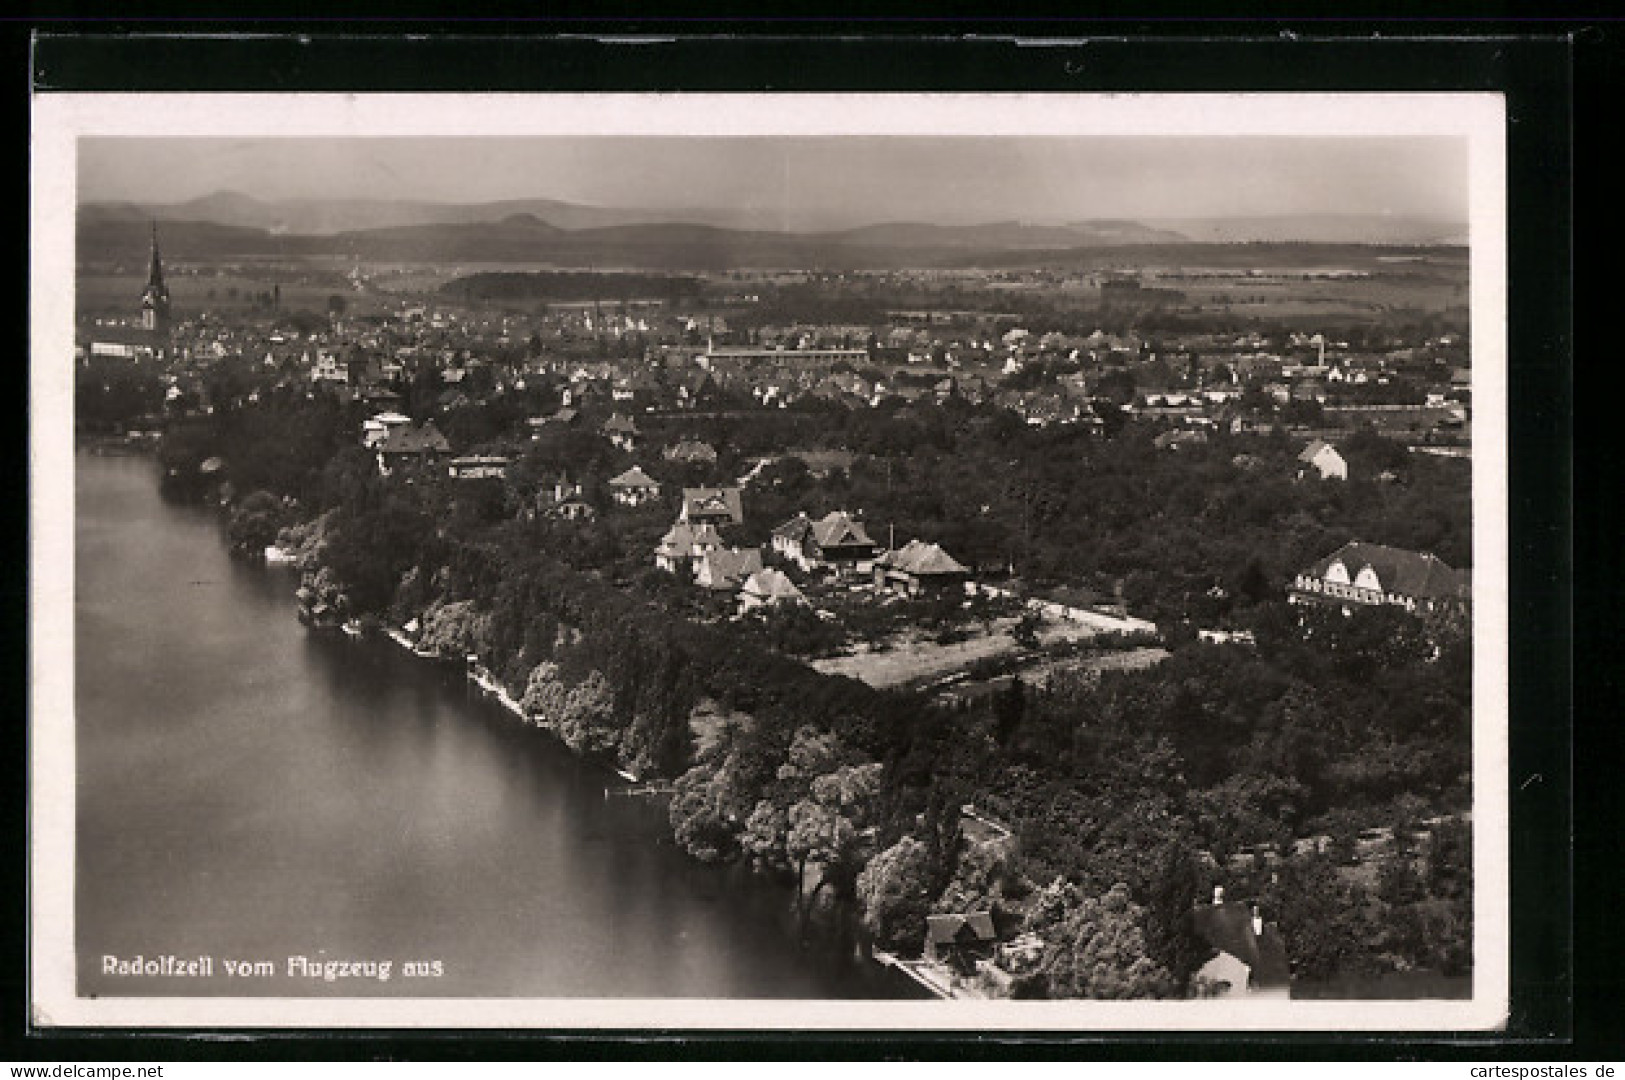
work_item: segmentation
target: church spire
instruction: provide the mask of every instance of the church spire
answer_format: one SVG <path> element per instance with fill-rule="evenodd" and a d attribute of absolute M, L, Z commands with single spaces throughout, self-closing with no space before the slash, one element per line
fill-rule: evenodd
<path fill-rule="evenodd" d="M 169 328 L 170 306 L 170 295 L 164 280 L 155 219 L 152 223 L 151 255 L 148 281 L 142 296 L 142 318 L 144 328 L 166 335 Z"/>
<path fill-rule="evenodd" d="M 161 290 L 165 289 L 163 278 L 160 252 L 155 219 L 151 223 L 151 249 L 148 288 Z"/>

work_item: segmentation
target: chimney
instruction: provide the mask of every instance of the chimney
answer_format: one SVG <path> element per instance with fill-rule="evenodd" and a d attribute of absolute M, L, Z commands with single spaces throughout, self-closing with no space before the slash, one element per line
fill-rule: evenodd
<path fill-rule="evenodd" d="M 1264 922 L 1261 916 L 1258 906 L 1254 904 L 1251 909 L 1252 916 L 1251 923 L 1253 933 L 1255 937 L 1261 937 L 1264 926 Z"/>
<path fill-rule="evenodd" d="M 1214 886 L 1213 897 L 1212 902 L 1214 906 L 1220 906 L 1224 902 L 1223 898 L 1224 890 L 1223 886 Z"/>

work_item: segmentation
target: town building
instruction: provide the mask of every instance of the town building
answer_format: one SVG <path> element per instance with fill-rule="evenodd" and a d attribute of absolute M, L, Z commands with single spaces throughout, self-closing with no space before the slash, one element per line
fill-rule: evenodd
<path fill-rule="evenodd" d="M 615 447 L 633 453 L 641 439 L 641 434 L 634 421 L 616 412 L 606 420 L 600 431 Z"/>
<path fill-rule="evenodd" d="M 730 591 L 738 589 L 748 577 L 763 570 L 762 558 L 760 549 L 725 549 L 708 551 L 695 561 L 695 584 L 707 590 Z"/>
<path fill-rule="evenodd" d="M 992 959 L 999 939 L 991 912 L 981 911 L 964 914 L 927 914 L 927 927 L 922 954 L 926 960 L 944 964 L 965 976 L 974 974 L 977 962 Z"/>
<path fill-rule="evenodd" d="M 411 424 L 411 417 L 392 411 L 385 411 L 377 414 L 362 423 L 364 447 L 371 449 L 376 448 L 386 437 L 391 430 Z"/>
<path fill-rule="evenodd" d="M 1289 600 L 1295 603 L 1317 603 L 1339 605 L 1348 613 L 1356 605 L 1392 605 L 1420 615 L 1465 615 L 1471 608 L 1470 572 L 1454 570 L 1432 553 L 1419 553 L 1393 547 L 1356 541 L 1347 544 L 1297 574 L 1289 590 Z"/>
<path fill-rule="evenodd" d="M 1296 459 L 1300 464 L 1298 472 L 1299 479 L 1313 475 L 1323 480 L 1348 480 L 1348 466 L 1346 461 L 1332 445 L 1324 441 L 1317 439 L 1310 442 Z"/>
<path fill-rule="evenodd" d="M 1222 888 L 1215 888 L 1213 902 L 1197 904 L 1193 913 L 1196 934 L 1216 953 L 1195 974 L 1215 988 L 1219 997 L 1285 998 L 1290 996 L 1290 966 L 1284 940 L 1277 926 L 1264 921 L 1256 905 L 1224 901 Z"/>
<path fill-rule="evenodd" d="M 393 427 L 375 447 L 380 471 L 385 476 L 404 465 L 435 462 L 450 453 L 450 444 L 431 420 L 420 426 L 409 424 Z"/>
<path fill-rule="evenodd" d="M 167 345 L 170 332 L 171 308 L 170 294 L 164 279 L 156 225 L 153 221 L 149 267 L 149 277 L 141 298 L 142 316 L 142 327 L 163 343 L 161 351 L 167 354 Z"/>
<path fill-rule="evenodd" d="M 723 541 L 713 526 L 708 524 L 693 525 L 680 522 L 672 527 L 662 538 L 655 550 L 654 562 L 659 569 L 674 573 L 684 568 L 692 568 L 695 562 L 710 552 L 723 549 Z"/>
<path fill-rule="evenodd" d="M 710 369 L 730 365 L 746 365 L 770 362 L 781 364 L 789 362 L 805 366 L 831 366 L 842 363 L 858 366 L 868 365 L 870 358 L 868 350 L 863 348 L 794 348 L 715 347 L 695 358 L 699 364 Z"/>
<path fill-rule="evenodd" d="M 614 501 L 622 505 L 634 507 L 660 499 L 661 485 L 646 473 L 640 466 L 635 466 L 607 481 Z"/>
<path fill-rule="evenodd" d="M 818 568 L 867 570 L 864 564 L 873 559 L 878 546 L 867 534 L 861 522 L 845 511 L 833 511 L 819 520 L 812 520 L 804 513 L 776 528 L 772 535 L 772 546 L 775 553 L 807 570 Z"/>
<path fill-rule="evenodd" d="M 494 455 L 472 455 L 453 458 L 448 464 L 448 477 L 461 480 L 504 479 L 511 463 L 508 457 Z"/>
<path fill-rule="evenodd" d="M 797 586 L 781 571 L 769 568 L 760 570 L 750 575 L 743 584 L 740 591 L 741 613 L 776 604 L 805 603 L 805 597 Z"/>
<path fill-rule="evenodd" d="M 879 587 L 888 587 L 908 595 L 916 595 L 924 591 L 961 583 L 969 578 L 969 570 L 949 555 L 936 543 L 927 544 L 915 538 L 902 548 L 884 553 L 874 561 L 875 584 Z"/>
<path fill-rule="evenodd" d="M 742 524 L 744 518 L 742 506 L 741 491 L 738 487 L 718 488 L 685 488 L 678 520 L 684 523 L 722 526 Z"/>

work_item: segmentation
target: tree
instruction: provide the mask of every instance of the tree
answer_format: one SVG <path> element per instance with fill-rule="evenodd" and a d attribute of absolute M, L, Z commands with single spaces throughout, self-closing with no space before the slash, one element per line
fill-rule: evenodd
<path fill-rule="evenodd" d="M 261 557 L 266 547 L 274 543 L 280 530 L 288 521 L 289 513 L 282 500 L 268 492 L 262 490 L 253 493 L 239 501 L 232 509 L 228 522 L 228 534 L 232 553 L 252 558 Z"/>
<path fill-rule="evenodd" d="M 526 717 L 546 726 L 562 714 L 566 702 L 567 688 L 560 678 L 558 664 L 545 661 L 535 666 L 528 677 L 526 689 L 521 700 L 521 707 Z"/>
<path fill-rule="evenodd" d="M 1011 635 L 1018 645 L 1027 649 L 1037 648 L 1039 644 L 1039 631 L 1043 623 L 1041 616 L 1036 611 L 1029 611 L 1023 614 L 1011 631 Z"/>
<path fill-rule="evenodd" d="M 740 848 L 755 858 L 760 864 L 773 869 L 783 869 L 789 865 L 789 853 L 787 843 L 789 828 L 789 818 L 786 810 L 768 798 L 757 803 L 738 838 Z"/>
<path fill-rule="evenodd" d="M 579 753 L 592 754 L 612 753 L 617 749 L 621 732 L 612 715 L 613 695 L 605 676 L 594 669 L 582 682 L 570 688 L 566 695 L 554 729 L 569 747 Z"/>
<path fill-rule="evenodd" d="M 997 694 L 993 704 L 996 738 L 1000 747 L 1009 747 L 1020 727 L 1026 710 L 1026 696 L 1020 676 L 1013 676 L 1006 688 Z"/>
<path fill-rule="evenodd" d="M 675 840 L 688 853 L 703 862 L 717 862 L 726 857 L 735 848 L 735 829 L 729 803 L 729 771 L 726 766 L 706 763 L 694 766 L 677 780 L 668 813 Z"/>
<path fill-rule="evenodd" d="M 856 857 L 879 790 L 882 768 L 877 762 L 864 765 L 845 765 L 815 779 L 810 786 L 809 797 L 798 801 L 788 810 L 785 849 L 798 868 L 798 881 L 804 880 L 806 866 L 809 861 L 821 864 L 822 874 L 813 894 L 826 885 L 834 886 L 838 893 L 848 892 L 858 870 Z"/>
<path fill-rule="evenodd" d="M 465 600 L 443 605 L 434 609 L 425 619 L 419 645 L 441 656 L 457 658 L 480 652 L 488 637 L 489 617 L 478 611 L 473 601 Z"/>
<path fill-rule="evenodd" d="M 923 940 L 929 903 L 930 866 L 927 845 L 906 834 L 892 846 L 874 856 L 857 878 L 856 893 L 861 906 L 863 923 L 877 945 L 890 950 L 910 950 L 918 948 Z"/>
<path fill-rule="evenodd" d="M 1145 910 L 1132 902 L 1128 887 L 1121 883 L 1099 898 L 1084 898 L 1047 933 L 1045 950 L 1039 968 L 1046 997 L 1057 998 L 1128 999 L 1166 997 L 1175 990 L 1174 981 L 1167 971 L 1147 955 L 1144 930 Z"/>
<path fill-rule="evenodd" d="M 1293 856 L 1280 865 L 1261 899 L 1262 914 L 1278 923 L 1295 976 L 1321 980 L 1338 974 L 1361 974 L 1373 970 L 1377 926 L 1373 922 L 1365 889 L 1341 877 L 1330 859 L 1319 855 Z"/>
<path fill-rule="evenodd" d="M 1176 987 L 1186 987 L 1196 971 L 1211 956 L 1212 950 L 1196 933 L 1192 909 L 1212 880 L 1201 864 L 1193 845 L 1175 838 L 1163 847 L 1157 871 L 1145 890 L 1146 902 L 1145 934 L 1147 954 L 1168 971 Z"/>

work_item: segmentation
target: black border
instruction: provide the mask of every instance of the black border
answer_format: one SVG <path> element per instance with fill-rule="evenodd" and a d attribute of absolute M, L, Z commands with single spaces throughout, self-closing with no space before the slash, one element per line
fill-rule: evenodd
<path fill-rule="evenodd" d="M 1032 1033 L 1024 1037 L 959 1033 L 545 1032 L 246 1032 L 247 1043 L 200 1034 L 27 1029 L 26 843 L 15 848 L 22 869 L 5 922 L 20 945 L 0 982 L 6 996 L 5 1053 L 19 1060 L 215 1060 L 285 1058 L 461 1060 L 571 1058 L 993 1059 L 1026 1057 L 1383 1059 L 1554 1059 L 1591 1046 L 1619 1054 L 1621 1012 L 1585 1019 L 1575 1009 L 1619 1000 L 1619 969 L 1581 982 L 1592 1002 L 1575 1000 L 1571 784 L 1573 276 L 1572 199 L 1576 58 L 1588 57 L 1584 74 L 1608 83 L 1610 32 L 1574 23 L 1285 21 L 947 21 L 776 19 L 747 20 L 556 19 L 547 24 L 510 19 L 427 26 L 407 17 L 387 21 L 298 19 L 226 24 L 130 19 L 13 22 L 7 42 L 38 90 L 714 90 L 718 91 L 1121 90 L 1486 90 L 1506 93 L 1508 105 L 1511 722 L 1512 1017 L 1505 1033 L 1318 1034 Z M 4 804 L 7 826 L 26 821 L 26 784 L 16 784 Z M 12 716 L 25 716 L 27 676 L 18 650 L 18 687 Z M 26 732 L 19 724 L 6 732 L 26 776 Z M 598 39 L 648 36 L 641 44 Z"/>

